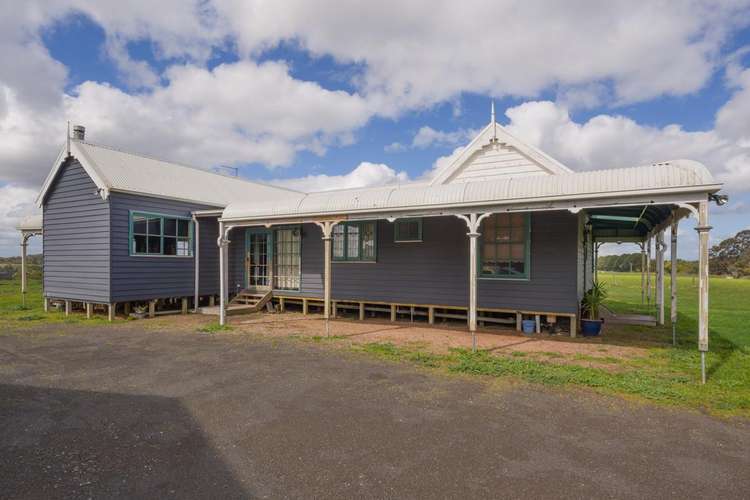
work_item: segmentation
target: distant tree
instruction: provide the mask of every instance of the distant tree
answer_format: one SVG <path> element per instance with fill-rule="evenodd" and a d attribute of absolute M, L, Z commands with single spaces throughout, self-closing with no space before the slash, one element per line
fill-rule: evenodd
<path fill-rule="evenodd" d="M 724 274 L 731 275 L 735 277 L 750 276 L 750 229 L 739 232 L 734 236 L 724 240 L 710 249 L 709 256 L 710 270 L 712 274 Z"/>
<path fill-rule="evenodd" d="M 641 272 L 641 253 L 627 253 L 629 254 L 600 256 L 598 260 L 597 267 L 599 271 L 624 272 Z M 677 270 L 678 274 L 697 274 L 698 268 L 698 262 L 678 259 L 677 264 Z M 665 265 L 665 272 L 671 272 L 671 263 L 667 258 Z M 651 259 L 651 271 L 656 272 L 656 263 L 655 259 Z"/>

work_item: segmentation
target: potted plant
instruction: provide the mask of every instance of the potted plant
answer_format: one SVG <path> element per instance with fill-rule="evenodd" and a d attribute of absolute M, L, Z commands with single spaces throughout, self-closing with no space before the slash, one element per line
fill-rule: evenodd
<path fill-rule="evenodd" d="M 599 336 L 603 322 L 599 315 L 600 308 L 607 297 L 607 292 L 605 284 L 600 282 L 594 282 L 591 288 L 584 295 L 582 302 L 584 315 L 589 317 L 581 320 L 581 331 L 584 336 Z"/>

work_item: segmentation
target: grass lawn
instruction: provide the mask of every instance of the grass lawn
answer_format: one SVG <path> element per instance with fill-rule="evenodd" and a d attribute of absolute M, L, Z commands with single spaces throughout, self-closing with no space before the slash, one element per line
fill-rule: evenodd
<path fill-rule="evenodd" d="M 388 342 L 354 343 L 347 337 L 310 337 L 303 339 L 355 350 L 382 358 L 449 372 L 515 379 L 547 385 L 582 387 L 603 393 L 624 396 L 669 405 L 699 409 L 722 415 L 750 416 L 750 280 L 711 279 L 711 299 L 708 368 L 708 384 L 700 385 L 700 358 L 697 349 L 697 280 L 689 276 L 679 278 L 679 315 L 676 348 L 671 345 L 672 334 L 667 306 L 667 324 L 663 327 L 606 325 L 601 340 L 556 338 L 562 345 L 570 343 L 593 343 L 601 347 L 602 357 L 551 351 L 534 355 L 520 351 L 473 352 L 463 349 L 454 349 L 447 353 L 437 353 L 427 345 L 398 346 Z M 0 331 L 19 330 L 43 323 L 77 323 L 109 325 L 103 313 L 88 321 L 80 311 L 66 318 L 62 312 L 43 313 L 40 282 L 31 280 L 27 308 L 20 308 L 19 281 L 0 282 Z M 642 306 L 640 296 L 640 275 L 635 273 L 600 273 L 600 280 L 608 284 L 610 297 L 607 304 L 615 312 L 653 313 L 653 307 Z M 642 348 L 646 355 L 635 357 L 614 357 L 605 352 L 612 346 L 633 346 Z M 222 328 L 209 323 L 199 327 L 192 325 L 204 333 L 239 334 L 248 331 L 238 327 Z M 168 327 L 180 328 L 180 320 L 173 316 Z M 145 328 L 157 319 L 144 321 Z M 291 326 L 288 336 L 296 337 Z"/>
<path fill-rule="evenodd" d="M 736 280 L 711 277 L 710 289 L 709 353 L 707 357 L 708 383 L 700 386 L 700 358 L 697 348 L 697 277 L 679 276 L 678 283 L 677 347 L 671 346 L 672 332 L 668 305 L 666 311 L 667 324 L 662 327 L 623 325 L 606 325 L 601 344 L 645 347 L 649 355 L 633 359 L 607 359 L 615 370 L 550 362 L 566 356 L 556 353 L 546 362 L 539 359 L 530 359 L 523 352 L 500 356 L 486 352 L 473 353 L 458 349 L 448 355 L 434 355 L 422 349 L 406 349 L 385 343 L 365 345 L 362 349 L 384 358 L 404 360 L 427 366 L 443 368 L 453 372 L 513 377 L 549 385 L 567 385 L 588 387 L 600 392 L 630 396 L 669 405 L 692 407 L 716 414 L 750 416 L 750 280 Z M 641 304 L 640 273 L 600 273 L 599 280 L 607 283 L 609 292 L 607 304 L 615 313 L 654 313 L 655 309 Z M 667 278 L 665 297 L 669 297 L 670 282 Z M 571 359 L 584 361 L 585 356 L 577 355 Z M 590 342 L 584 339 L 569 341 Z"/>
<path fill-rule="evenodd" d="M 75 324 L 85 321 L 87 325 L 108 324 L 106 314 L 96 314 L 88 321 L 84 312 L 77 311 L 66 317 L 63 310 L 44 313 L 41 281 L 37 279 L 30 279 L 28 283 L 27 302 L 26 307 L 21 306 L 20 279 L 5 281 L 0 281 L 0 324 L 9 329 L 19 329 L 32 327 L 41 323 L 56 323 Z"/>

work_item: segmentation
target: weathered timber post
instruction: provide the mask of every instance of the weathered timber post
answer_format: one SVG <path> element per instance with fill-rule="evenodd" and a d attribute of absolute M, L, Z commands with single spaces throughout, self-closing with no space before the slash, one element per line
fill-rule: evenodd
<path fill-rule="evenodd" d="M 492 213 L 485 213 L 481 215 L 474 213 L 467 215 L 456 215 L 466 222 L 469 231 L 467 234 L 469 237 L 469 304 L 468 325 L 472 338 L 472 350 L 476 352 L 477 300 L 477 241 L 481 233 L 478 231 L 482 221 Z"/>
<path fill-rule="evenodd" d="M 671 225 L 670 259 L 671 265 L 671 279 L 670 290 L 671 294 L 670 317 L 672 328 L 672 339 L 673 345 L 676 345 L 677 304 L 677 268 L 678 264 L 677 253 L 677 242 L 678 222 L 675 218 Z"/>
<path fill-rule="evenodd" d="M 708 314 L 709 309 L 709 234 L 712 226 L 709 226 L 708 201 L 701 201 L 698 207 L 698 226 L 695 228 L 699 236 L 699 320 L 698 324 L 699 332 L 699 348 L 701 355 L 701 380 L 704 385 L 706 381 L 706 353 L 708 352 L 709 320 Z"/>

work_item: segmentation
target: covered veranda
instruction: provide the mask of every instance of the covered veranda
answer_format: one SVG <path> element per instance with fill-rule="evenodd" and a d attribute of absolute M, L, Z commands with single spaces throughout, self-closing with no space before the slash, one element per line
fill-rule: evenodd
<path fill-rule="evenodd" d="M 234 229 L 246 227 L 270 227 L 289 224 L 317 224 L 324 242 L 323 295 L 323 310 L 326 332 L 330 332 L 331 306 L 331 261 L 333 228 L 342 222 L 385 219 L 391 222 L 400 218 L 449 216 L 461 219 L 466 225 L 469 261 L 467 281 L 469 286 L 467 326 L 472 339 L 472 347 L 476 350 L 477 312 L 477 247 L 482 220 L 496 213 L 528 213 L 546 211 L 566 211 L 578 215 L 582 230 L 581 252 L 590 253 L 581 266 L 584 286 L 587 282 L 586 273 L 593 279 L 597 244 L 607 241 L 631 241 L 646 245 L 654 239 L 657 243 L 657 297 L 661 310 L 658 321 L 664 323 L 664 234 L 670 228 L 673 241 L 672 258 L 676 259 L 677 225 L 682 218 L 693 216 L 698 220 L 700 284 L 698 337 L 702 360 L 702 378 L 705 382 L 705 355 L 708 345 L 708 204 L 721 187 L 703 166 L 694 162 L 678 161 L 635 168 L 520 179 L 513 179 L 434 186 L 413 185 L 304 194 L 271 204 L 232 204 L 224 210 L 219 220 L 220 274 L 220 324 L 227 324 L 226 306 L 228 299 L 228 246 Z M 675 279 L 671 291 L 673 323 L 675 321 L 677 294 Z"/>

